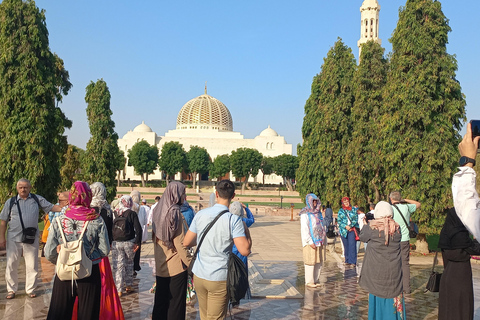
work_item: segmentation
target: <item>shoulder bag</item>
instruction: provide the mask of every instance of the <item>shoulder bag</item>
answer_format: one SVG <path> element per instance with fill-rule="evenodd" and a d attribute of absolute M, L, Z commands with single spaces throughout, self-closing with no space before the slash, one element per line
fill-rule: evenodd
<path fill-rule="evenodd" d="M 210 230 L 218 219 L 225 213 L 229 211 L 230 210 L 223 210 L 216 216 L 214 220 L 209 223 L 204 232 L 196 249 L 192 259 L 188 268 L 188 273 L 192 278 L 193 276 L 193 272 L 192 272 L 194 264 L 198 255 L 199 250 L 204 239 L 209 230 Z"/>
<path fill-rule="evenodd" d="M 425 294 L 427 291 L 434 292 L 439 292 L 440 282 L 442 274 L 435 271 L 434 269 L 437 262 L 437 258 L 438 250 L 435 254 L 434 260 L 431 272 L 425 289 L 424 292 Z"/>
<path fill-rule="evenodd" d="M 18 200 L 16 202 L 18 213 L 19 215 L 22 228 L 22 237 L 21 242 L 24 243 L 28 244 L 32 244 L 34 243 L 36 238 L 37 228 L 33 227 L 31 227 L 25 228 L 22 217 L 22 212 L 21 212 Z"/>
<path fill-rule="evenodd" d="M 393 205 L 397 210 L 400 214 L 403 220 L 409 231 L 409 237 L 412 238 L 416 238 L 417 236 L 417 232 L 412 228 L 411 227 L 409 223 L 408 224 L 405 218 L 399 209 L 396 205 L 397 204 L 393 204 Z"/>
<path fill-rule="evenodd" d="M 352 225 L 352 228 L 354 232 L 355 236 L 355 240 L 358 241 L 360 240 L 359 235 L 360 231 L 358 227 L 354 227 L 352 222 L 349 216 L 348 212 L 346 212 L 346 215 L 348 219 Z"/>
<path fill-rule="evenodd" d="M 227 298 L 232 305 L 239 305 L 240 300 L 244 298 L 247 292 L 249 287 L 248 276 L 248 271 L 244 263 L 237 255 L 230 251 L 229 254 L 227 268 L 228 266 L 227 281 Z M 231 215 L 229 221 L 230 238 L 233 242 L 233 239 L 231 233 L 231 227 L 230 223 L 231 219 Z"/>

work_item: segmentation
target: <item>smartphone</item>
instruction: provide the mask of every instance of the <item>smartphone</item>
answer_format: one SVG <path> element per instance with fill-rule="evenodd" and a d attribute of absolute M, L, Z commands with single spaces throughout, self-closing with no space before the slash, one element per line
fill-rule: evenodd
<path fill-rule="evenodd" d="M 478 136 L 480 136 L 480 120 L 472 120 L 470 121 L 472 132 L 472 139 Z M 480 152 L 480 144 L 479 144 L 477 152 Z"/>
<path fill-rule="evenodd" d="M 472 138 L 475 138 L 476 136 L 480 136 L 480 120 L 471 120 L 470 122 L 472 130 Z"/>

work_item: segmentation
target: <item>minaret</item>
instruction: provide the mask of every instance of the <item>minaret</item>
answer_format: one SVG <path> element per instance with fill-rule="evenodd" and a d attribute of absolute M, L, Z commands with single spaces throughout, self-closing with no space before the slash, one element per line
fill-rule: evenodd
<path fill-rule="evenodd" d="M 361 45 L 371 40 L 375 41 L 381 45 L 381 39 L 379 39 L 379 18 L 380 6 L 376 0 L 364 0 L 360 8 L 361 16 L 361 33 L 360 38 L 357 43 L 359 50 L 359 61 L 360 59 L 361 49 Z"/>

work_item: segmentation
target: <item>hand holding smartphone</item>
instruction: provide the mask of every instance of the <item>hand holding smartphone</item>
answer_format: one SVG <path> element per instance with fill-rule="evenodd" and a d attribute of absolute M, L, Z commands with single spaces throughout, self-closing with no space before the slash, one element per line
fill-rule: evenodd
<path fill-rule="evenodd" d="M 480 120 L 472 120 L 470 121 L 472 133 L 472 140 L 476 138 L 474 137 L 480 136 Z M 480 149 L 480 144 L 479 142 L 478 149 L 479 151 Z"/>

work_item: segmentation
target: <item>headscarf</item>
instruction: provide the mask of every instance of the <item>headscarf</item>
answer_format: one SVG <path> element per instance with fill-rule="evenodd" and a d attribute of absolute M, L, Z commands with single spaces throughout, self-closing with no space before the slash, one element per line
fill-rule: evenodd
<path fill-rule="evenodd" d="M 323 245 L 323 241 L 325 237 L 325 230 L 323 224 L 323 217 L 320 210 L 321 206 L 321 201 L 315 194 L 311 193 L 306 195 L 306 206 L 301 210 L 300 214 L 306 214 L 308 219 L 308 224 L 310 236 L 314 243 L 317 247 Z M 313 203 L 316 199 L 317 203 L 315 207 Z"/>
<path fill-rule="evenodd" d="M 244 210 L 241 203 L 239 201 L 235 201 L 231 203 L 229 207 L 229 211 L 233 214 L 238 216 L 241 218 L 245 217 L 244 216 Z"/>
<path fill-rule="evenodd" d="M 212 192 L 209 197 L 209 203 L 208 207 L 211 207 L 215 205 L 216 201 L 216 194 L 213 192 Z"/>
<path fill-rule="evenodd" d="M 115 209 L 115 213 L 116 211 L 118 215 L 121 215 L 126 211 L 130 209 L 131 210 L 133 205 L 133 201 L 131 197 L 128 195 L 123 195 L 117 205 Z"/>
<path fill-rule="evenodd" d="M 389 241 L 389 236 L 393 237 L 394 233 L 399 230 L 399 224 L 394 221 L 392 217 L 393 217 L 393 211 L 392 207 L 388 202 L 384 201 L 380 201 L 376 206 L 374 214 L 375 220 L 369 220 L 369 226 L 373 229 L 379 230 L 379 237 L 381 231 L 384 231 L 385 237 L 385 245 L 388 245 Z"/>
<path fill-rule="evenodd" d="M 350 198 L 348 197 L 343 197 L 341 201 L 342 201 L 342 207 L 343 209 L 348 211 L 352 210 L 351 201 L 350 203 Z M 343 202 L 345 201 L 343 200 L 347 200 L 349 201 L 349 205 L 348 207 L 344 206 Z"/>
<path fill-rule="evenodd" d="M 439 237 L 438 248 L 450 250 L 459 249 L 464 249 L 473 246 L 473 240 L 471 239 L 468 231 L 456 213 L 455 209 L 452 208 L 447 211 L 447 216 Z"/>
<path fill-rule="evenodd" d="M 68 200 L 69 204 L 68 208 L 66 209 L 65 216 L 72 219 L 76 220 L 85 221 L 95 220 L 99 217 L 99 213 L 96 212 L 95 209 L 91 208 L 90 205 L 92 198 L 92 192 L 88 184 L 82 181 L 76 181 L 71 187 Z"/>
<path fill-rule="evenodd" d="M 94 207 L 98 207 L 100 212 L 103 209 L 105 209 L 109 217 L 112 215 L 111 208 L 106 199 L 107 192 L 106 188 L 103 183 L 99 182 L 96 182 L 90 185 L 90 186 L 92 193 L 92 197 L 91 206 Z"/>
<path fill-rule="evenodd" d="M 131 197 L 133 202 L 132 210 L 138 213 L 139 213 L 139 208 L 140 204 L 141 196 L 140 192 L 137 190 L 133 190 L 130 194 Z"/>
<path fill-rule="evenodd" d="M 153 229 L 157 238 L 162 241 L 165 246 L 170 249 L 174 249 L 173 240 L 174 236 L 179 224 L 181 212 L 180 208 L 182 197 L 185 193 L 185 186 L 183 183 L 176 181 L 172 181 L 167 186 L 162 197 L 153 211 L 152 217 L 153 223 Z"/>

